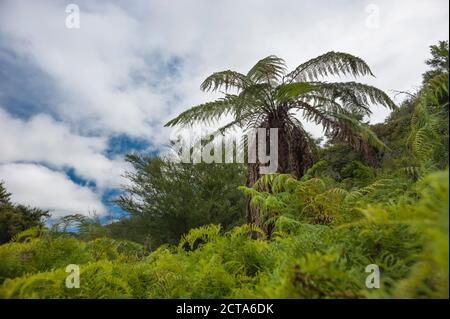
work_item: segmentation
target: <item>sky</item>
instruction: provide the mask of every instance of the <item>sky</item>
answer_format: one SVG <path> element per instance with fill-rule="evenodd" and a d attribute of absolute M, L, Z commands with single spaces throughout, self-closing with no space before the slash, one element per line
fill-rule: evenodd
<path fill-rule="evenodd" d="M 292 0 L 208 0 L 64 1 L 0 0 L 0 178 L 5 184 L 15 202 L 50 210 L 54 218 L 76 213 L 120 216 L 122 212 L 110 202 L 127 182 L 122 175 L 130 169 L 123 156 L 130 152 L 153 154 L 166 144 L 172 131 L 162 126 L 165 122 L 189 107 L 213 99 L 216 95 L 200 92 L 200 83 L 212 72 L 231 69 L 244 73 L 259 59 L 272 54 L 284 58 L 290 69 L 309 59 L 332 50 L 346 52 L 361 57 L 370 65 L 376 77 L 357 79 L 386 91 L 398 103 L 402 102 L 396 91 L 414 92 L 420 84 L 430 45 L 448 39 L 449 9 L 448 0 L 388 0 L 382 1 L 342 0 L 326 1 Z M 382 122 L 390 111 L 375 106 L 370 122 Z M 309 122 L 306 127 L 315 136 L 321 136 L 322 130 Z M 71 4 L 75 4 L 79 10 L 79 25 L 74 17 Z"/>

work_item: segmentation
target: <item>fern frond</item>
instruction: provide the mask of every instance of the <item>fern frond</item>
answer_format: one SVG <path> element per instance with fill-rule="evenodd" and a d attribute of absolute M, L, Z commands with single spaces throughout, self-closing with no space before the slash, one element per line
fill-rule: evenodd
<path fill-rule="evenodd" d="M 45 229 L 41 226 L 35 226 L 30 228 L 29 228 L 13 236 L 11 240 L 13 242 L 25 242 L 35 238 L 39 238 L 44 233 Z"/>
<path fill-rule="evenodd" d="M 236 89 L 240 90 L 245 88 L 252 84 L 252 81 L 246 76 L 236 71 L 226 70 L 227 71 L 216 72 L 209 76 L 204 81 L 201 85 L 201 89 L 204 91 L 216 91 L 224 87 L 226 92 L 230 89 Z"/>
<path fill-rule="evenodd" d="M 237 96 L 238 95 L 227 94 L 225 97 L 212 102 L 209 102 L 195 106 L 183 112 L 175 118 L 165 124 L 166 127 L 172 127 L 178 125 L 188 126 L 198 122 L 209 123 L 216 122 L 223 116 L 230 114 L 236 115 L 242 113 L 242 109 L 249 107 L 254 103 L 254 101 Z"/>
<path fill-rule="evenodd" d="M 187 243 L 190 249 L 194 249 L 196 244 L 198 244 L 198 241 L 201 241 L 202 243 L 209 242 L 217 238 L 218 238 L 221 228 L 221 226 L 219 225 L 210 224 L 196 228 L 190 230 L 187 234 L 183 235 L 179 243 L 179 249 L 183 249 Z"/>
<path fill-rule="evenodd" d="M 276 96 L 278 100 L 283 102 L 288 100 L 297 98 L 307 93 L 309 93 L 315 90 L 314 86 L 308 83 L 304 82 L 294 82 L 296 83 L 291 83 L 283 84 L 279 85 L 276 89 Z"/>
<path fill-rule="evenodd" d="M 411 119 L 411 132 L 408 138 L 408 144 L 411 146 L 413 153 L 422 164 L 426 165 L 432 161 L 434 151 L 436 150 L 441 143 L 442 128 L 448 126 L 448 111 L 443 111 L 444 107 L 448 107 L 448 93 L 449 89 L 448 78 L 448 74 L 444 73 L 436 76 L 426 83 L 420 94 Z M 441 100 L 447 95 L 447 101 L 443 103 Z"/>
<path fill-rule="evenodd" d="M 374 75 L 364 60 L 350 54 L 331 51 L 308 61 L 300 65 L 293 71 L 286 76 L 289 82 L 297 81 L 301 82 L 310 81 L 315 81 L 321 77 L 325 77 L 331 75 L 350 75 L 355 77 L 359 76 Z"/>
<path fill-rule="evenodd" d="M 349 203 L 353 203 L 359 200 L 365 196 L 378 190 L 383 188 L 387 188 L 394 183 L 395 183 L 395 181 L 391 179 L 380 179 L 367 186 L 360 188 L 355 189 L 347 193 L 347 194 L 344 199 L 344 202 Z"/>
<path fill-rule="evenodd" d="M 373 147 L 380 150 L 386 149 L 387 147 L 377 136 L 370 128 L 369 126 L 360 122 L 356 119 L 347 114 L 341 113 L 334 113 L 333 115 L 337 120 L 341 124 L 345 126 L 346 128 L 351 130 L 353 134 L 356 134 L 363 140 Z"/>
<path fill-rule="evenodd" d="M 226 234 L 232 238 L 236 238 L 242 236 L 246 236 L 253 233 L 264 235 L 265 235 L 264 232 L 261 228 L 254 224 L 245 224 L 234 228 Z"/>
<path fill-rule="evenodd" d="M 258 61 L 250 70 L 247 74 L 248 78 L 257 83 L 263 82 L 268 83 L 276 82 L 285 74 L 286 70 L 286 66 L 284 60 L 273 55 L 271 55 Z"/>
<path fill-rule="evenodd" d="M 355 82 L 343 82 L 327 83 L 319 82 L 315 84 L 316 90 L 321 93 L 321 96 L 334 100 L 337 99 L 341 100 L 346 105 L 356 107 L 356 110 L 364 111 L 364 114 L 369 115 L 371 114 L 370 107 L 371 104 L 378 104 L 393 110 L 397 108 L 395 104 L 386 93 L 379 89 L 369 85 Z"/>
<path fill-rule="evenodd" d="M 325 191 L 327 186 L 323 179 L 319 178 L 312 178 L 305 181 L 303 181 L 299 182 L 297 186 L 295 191 L 297 194 L 301 194 L 304 196 L 309 196 L 321 193 Z"/>

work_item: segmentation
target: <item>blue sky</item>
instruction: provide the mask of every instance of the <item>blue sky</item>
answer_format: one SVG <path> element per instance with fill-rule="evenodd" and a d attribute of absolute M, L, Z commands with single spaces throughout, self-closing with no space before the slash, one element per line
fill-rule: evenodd
<path fill-rule="evenodd" d="M 255 1 L 213 1 L 199 0 L 185 1 L 143 0 L 131 1 L 22 1 L 2 0 L 0 4 L 0 179 L 5 182 L 15 201 L 51 210 L 54 217 L 75 213 L 121 214 L 119 210 L 110 203 L 110 199 L 119 194 L 121 185 L 128 182 L 121 177 L 129 168 L 123 157 L 127 152 L 155 153 L 163 147 L 172 132 L 162 126 L 165 121 L 188 107 L 211 99 L 215 95 L 202 93 L 198 88 L 203 79 L 215 70 L 232 69 L 245 72 L 260 58 L 273 54 L 283 57 L 291 68 L 306 60 L 331 50 L 347 52 L 365 58 L 377 77 L 358 80 L 379 87 L 394 97 L 396 91 L 415 91 L 420 83 L 420 77 L 426 67 L 423 62 L 428 57 L 428 46 L 448 37 L 448 2 L 444 0 L 351 1 L 347 0 L 323 1 Z M 70 2 L 80 7 L 80 29 L 70 29 L 65 26 L 66 7 Z M 382 122 L 389 111 L 377 107 L 373 111 L 372 122 Z M 310 123 L 304 125 L 316 136 L 321 136 L 321 129 Z"/>

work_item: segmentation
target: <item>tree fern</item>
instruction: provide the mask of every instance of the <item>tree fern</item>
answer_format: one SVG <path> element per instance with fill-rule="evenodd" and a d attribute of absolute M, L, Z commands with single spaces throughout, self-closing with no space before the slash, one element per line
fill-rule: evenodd
<path fill-rule="evenodd" d="M 320 77 L 325 77 L 331 75 L 345 75 L 358 76 L 373 75 L 373 74 L 366 62 L 360 58 L 354 56 L 346 53 L 331 51 L 308 61 L 300 65 L 293 71 L 286 76 L 291 81 L 298 81 L 302 82 L 310 80 L 316 80 Z"/>

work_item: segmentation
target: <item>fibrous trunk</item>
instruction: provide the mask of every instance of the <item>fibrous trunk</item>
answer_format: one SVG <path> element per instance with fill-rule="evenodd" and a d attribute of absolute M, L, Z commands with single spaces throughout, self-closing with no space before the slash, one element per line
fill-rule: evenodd
<path fill-rule="evenodd" d="M 270 117 L 263 125 L 266 130 L 266 149 L 269 155 L 270 150 L 269 133 L 269 128 L 278 128 L 278 162 L 277 173 L 291 174 L 299 179 L 313 163 L 313 158 L 308 137 L 302 127 L 290 122 L 287 117 L 279 116 L 277 117 Z M 250 198 L 246 199 L 247 222 L 255 224 L 265 230 L 269 237 L 273 226 L 271 225 L 265 225 L 264 221 L 260 218 L 259 209 L 250 205 Z M 247 163 L 247 187 L 253 187 L 256 181 L 261 177 L 260 170 L 261 163 L 257 159 L 256 163 Z"/>

